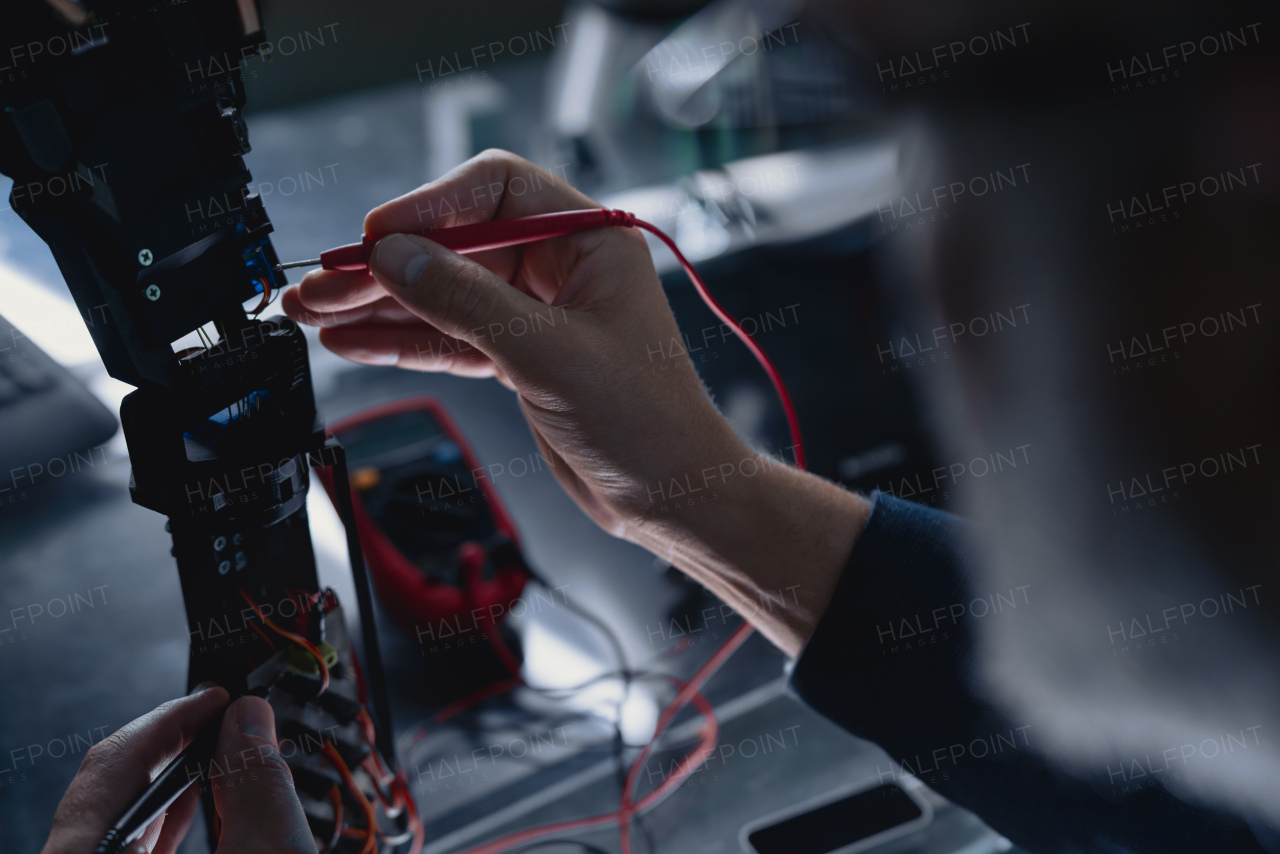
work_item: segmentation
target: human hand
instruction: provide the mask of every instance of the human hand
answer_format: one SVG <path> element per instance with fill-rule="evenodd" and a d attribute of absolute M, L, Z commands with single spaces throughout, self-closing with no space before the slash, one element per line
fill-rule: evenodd
<path fill-rule="evenodd" d="M 89 750 L 58 808 L 42 854 L 90 854 L 109 828 L 144 791 L 154 776 L 188 746 L 200 729 L 228 705 L 228 693 L 216 685 L 166 703 L 125 726 Z M 214 800 L 222 823 L 218 854 L 316 854 L 314 841 L 295 792 L 290 771 L 277 750 L 273 713 L 268 703 L 258 697 L 243 697 L 226 710 L 211 772 L 202 784 L 214 786 Z M 192 785 L 126 850 L 127 854 L 173 854 L 187 833 L 199 803 L 199 785 Z"/>
<path fill-rule="evenodd" d="M 364 234 L 384 236 L 370 258 L 370 272 L 313 271 L 281 297 L 285 311 L 296 321 L 320 326 L 320 341 L 333 352 L 359 362 L 496 378 L 518 393 L 523 413 L 557 478 L 584 511 L 603 528 L 659 554 L 753 617 L 755 625 L 786 652 L 796 655 L 825 608 L 870 507 L 865 501 L 823 480 L 762 456 L 743 443 L 713 405 L 688 355 L 643 238 L 636 229 L 606 228 L 463 257 L 411 232 L 472 222 L 600 206 L 510 152 L 490 151 L 473 158 L 443 177 L 368 213 Z M 673 500 L 681 484 L 699 484 L 697 501 Z M 776 599 L 789 590 L 787 604 L 763 610 L 759 603 Z"/>
<path fill-rule="evenodd" d="M 299 322 L 320 325 L 320 341 L 333 352 L 356 361 L 473 376 L 494 376 L 518 393 L 524 415 L 560 483 L 595 522 L 616 535 L 636 539 L 651 509 L 653 486 L 686 472 L 752 455 L 711 403 L 689 358 L 666 358 L 681 336 L 641 234 L 635 229 L 607 228 L 463 257 L 419 236 L 391 236 L 380 241 L 371 258 L 371 273 L 314 271 L 282 296 L 285 312 Z M 543 170 L 507 152 L 491 151 L 475 157 L 441 178 L 372 211 L 363 224 L 367 235 L 411 233 L 470 222 L 600 206 Z M 451 211 L 470 204 L 467 220 Z M 654 353 L 663 355 L 655 371 Z"/>

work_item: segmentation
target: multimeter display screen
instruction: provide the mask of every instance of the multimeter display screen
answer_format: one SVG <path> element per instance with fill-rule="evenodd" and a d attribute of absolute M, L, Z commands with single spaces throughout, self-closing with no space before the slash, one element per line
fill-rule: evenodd
<path fill-rule="evenodd" d="M 919 818 L 923 815 L 919 806 L 898 787 L 886 785 L 852 795 L 752 832 L 747 839 L 757 854 L 827 854 Z"/>
<path fill-rule="evenodd" d="M 427 409 L 414 409 L 392 414 L 343 430 L 338 437 L 346 449 L 352 484 L 368 514 L 401 554 L 426 572 L 447 583 L 456 583 L 455 549 L 464 542 L 488 543 L 497 530 L 476 473 L 470 469 L 458 444 Z"/>
<path fill-rule="evenodd" d="M 424 454 L 445 435 L 437 420 L 427 410 L 412 410 L 390 415 L 344 430 L 340 437 L 347 454 L 349 468 L 371 465 L 379 467 Z"/>

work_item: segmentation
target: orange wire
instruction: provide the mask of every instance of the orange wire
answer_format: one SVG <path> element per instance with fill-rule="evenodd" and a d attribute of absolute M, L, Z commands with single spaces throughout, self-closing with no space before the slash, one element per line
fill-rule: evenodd
<path fill-rule="evenodd" d="M 362 708 L 357 713 L 356 718 L 361 727 L 362 734 L 371 751 L 365 762 L 376 766 L 372 769 L 365 765 L 366 769 L 375 780 L 375 791 L 389 817 L 394 817 L 393 811 L 397 812 L 402 809 L 407 813 L 407 825 L 413 832 L 413 846 L 410 854 L 419 854 L 425 838 L 425 827 L 418 814 L 404 771 L 394 775 L 386 767 L 376 747 L 376 730 L 373 722 L 366 709 Z M 383 783 L 388 784 L 393 800 L 389 804 L 379 788 Z"/>
<path fill-rule="evenodd" d="M 371 751 L 370 756 L 365 759 L 365 768 L 375 780 L 375 792 L 389 818 L 394 818 L 402 809 L 407 815 L 407 827 L 412 830 L 414 843 L 410 854 L 418 854 L 425 838 L 425 827 L 418 815 L 417 809 L 403 771 L 393 775 L 386 766 L 377 750 L 376 743 L 376 731 L 373 722 L 366 709 L 361 708 L 355 717 L 361 726 L 362 733 Z M 391 803 L 384 797 L 380 789 L 383 784 L 388 785 L 391 795 Z"/>
<path fill-rule="evenodd" d="M 372 805 L 358 786 L 345 762 L 331 743 L 326 742 L 323 749 L 339 772 L 348 788 L 362 807 L 366 819 L 365 842 L 359 854 L 373 854 L 376 845 L 375 836 L 377 831 L 376 816 Z"/>
<path fill-rule="evenodd" d="M 328 792 L 329 799 L 334 809 L 334 832 L 321 854 L 331 851 L 339 843 L 343 829 L 343 808 L 341 792 L 335 783 Z"/>
<path fill-rule="evenodd" d="M 383 807 L 383 811 L 390 819 L 398 815 L 403 806 L 403 802 L 399 793 L 394 791 L 390 792 L 391 798 L 383 794 L 382 787 L 395 781 L 393 776 L 389 781 L 371 757 L 366 757 L 361 764 L 374 781 L 374 791 L 377 799 Z"/>
<path fill-rule="evenodd" d="M 264 632 L 255 624 L 249 623 L 250 626 L 259 637 L 260 637 L 269 645 L 273 652 L 277 650 L 276 644 L 272 641 L 268 635 Z"/>
<path fill-rule="evenodd" d="M 255 280 L 263 286 L 263 296 L 261 301 L 252 313 L 255 318 L 266 308 L 270 301 L 271 293 L 270 286 L 266 279 L 260 278 Z"/>
<path fill-rule="evenodd" d="M 259 606 L 245 590 L 241 589 L 240 592 L 242 597 L 262 622 L 273 631 L 307 650 L 316 660 L 319 666 L 321 675 L 321 687 L 319 693 L 323 694 L 328 689 L 330 681 L 329 669 L 320 650 L 306 638 L 293 632 L 283 629 L 263 614 Z"/>

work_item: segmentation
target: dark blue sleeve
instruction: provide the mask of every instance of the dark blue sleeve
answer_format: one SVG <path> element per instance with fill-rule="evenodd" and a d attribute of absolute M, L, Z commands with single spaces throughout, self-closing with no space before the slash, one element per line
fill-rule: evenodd
<path fill-rule="evenodd" d="M 964 611 L 982 599 L 963 545 L 968 524 L 958 517 L 876 492 L 871 516 L 858 540 L 833 599 L 793 669 L 791 688 L 805 703 L 852 734 L 879 744 L 894 761 L 879 772 L 885 784 L 904 774 L 914 775 L 951 801 L 970 810 L 1012 841 L 1037 854 L 1092 852 L 1156 854 L 1263 851 L 1243 821 L 1178 801 L 1164 786 L 1140 787 L 1118 795 L 1106 783 L 1105 769 L 1096 780 L 1078 780 L 1035 749 L 1035 721 L 1012 720 L 981 697 L 972 620 Z"/>

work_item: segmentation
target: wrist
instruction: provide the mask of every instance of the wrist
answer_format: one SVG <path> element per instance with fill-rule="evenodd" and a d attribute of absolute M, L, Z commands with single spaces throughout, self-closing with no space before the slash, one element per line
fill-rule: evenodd
<path fill-rule="evenodd" d="M 653 485 L 647 510 L 628 527 L 627 538 L 671 562 L 717 594 L 789 654 L 796 655 L 825 611 L 871 509 L 869 501 L 778 459 L 759 454 L 739 441 L 735 447 L 727 444 L 717 458 L 666 479 L 662 486 Z"/>

